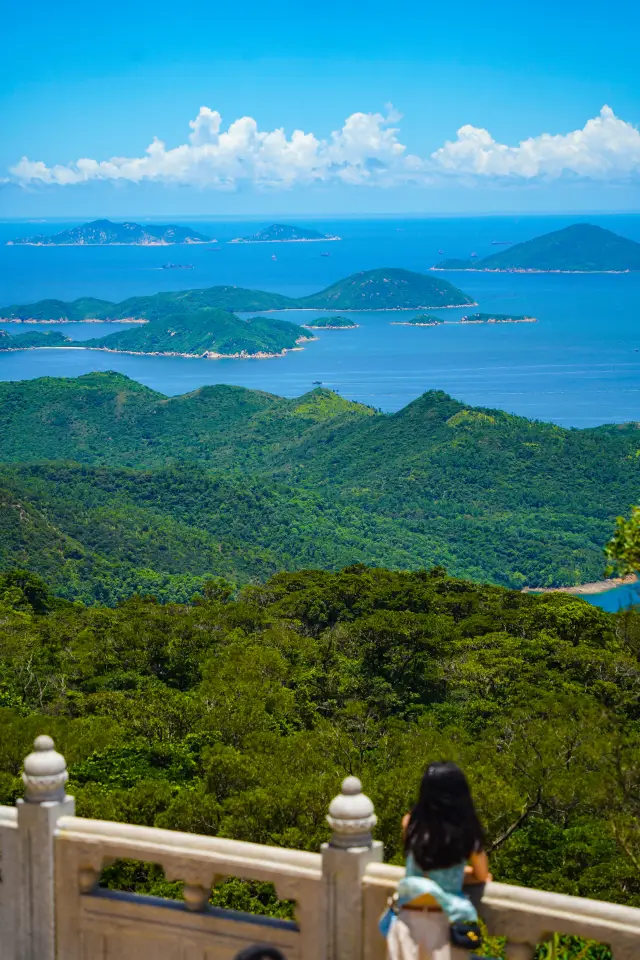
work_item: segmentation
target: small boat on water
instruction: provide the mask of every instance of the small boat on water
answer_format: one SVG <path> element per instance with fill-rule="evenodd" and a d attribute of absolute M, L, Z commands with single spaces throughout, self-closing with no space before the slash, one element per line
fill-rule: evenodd
<path fill-rule="evenodd" d="M 444 254 L 444 250 L 443 249 L 439 249 L 438 252 L 439 255 L 443 255 Z"/>
<path fill-rule="evenodd" d="M 514 241 L 494 241 L 496 240 L 492 241 L 492 245 L 512 245 Z"/>
<path fill-rule="evenodd" d="M 478 256 L 476 252 L 472 252 L 470 256 L 473 260 L 473 258 L 477 258 Z"/>
<path fill-rule="evenodd" d="M 276 255 L 274 255 L 276 254 L 272 255 L 271 259 L 274 261 L 278 260 L 277 259 Z"/>
<path fill-rule="evenodd" d="M 330 253 L 328 252 L 321 252 L 321 256 L 324 257 L 329 257 L 330 255 Z"/>
<path fill-rule="evenodd" d="M 185 264 L 169 263 L 161 265 L 161 269 L 165 270 L 176 269 L 193 269 L 195 265 L 191 264 Z"/>

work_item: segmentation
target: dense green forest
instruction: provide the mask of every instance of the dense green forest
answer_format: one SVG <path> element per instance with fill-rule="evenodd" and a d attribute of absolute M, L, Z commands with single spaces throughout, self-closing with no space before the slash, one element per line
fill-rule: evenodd
<path fill-rule="evenodd" d="M 579 223 L 512 246 L 478 260 L 448 259 L 437 264 L 436 269 L 512 271 L 590 272 L 609 271 L 640 271 L 640 244 L 593 224 Z"/>
<path fill-rule="evenodd" d="M 411 806 L 424 765 L 433 758 L 452 757 L 468 772 L 486 828 L 494 875 L 500 880 L 640 906 L 638 813 L 640 617 L 635 613 L 613 616 L 567 595 L 534 596 L 451 578 L 440 568 L 410 573 L 354 566 L 336 573 L 311 570 L 280 574 L 235 596 L 225 580 L 211 580 L 188 605 L 160 605 L 151 597 L 134 597 L 112 609 L 56 600 L 39 579 L 21 572 L 0 576 L 0 803 L 11 803 L 21 794 L 20 767 L 36 733 L 49 732 L 66 756 L 79 814 L 316 850 L 327 837 L 326 808 L 345 773 L 357 773 L 375 804 L 387 858 L 401 863 L 400 816 Z M 153 877 L 139 881 L 149 890 Z"/>
<path fill-rule="evenodd" d="M 605 564 L 603 549 L 617 518 L 640 499 L 640 437 L 636 425 L 571 431 L 494 411 L 469 408 L 439 392 L 428 393 L 394 415 L 381 414 L 322 388 L 290 401 L 257 391 L 224 386 L 206 387 L 185 396 L 167 398 L 119 374 L 105 373 L 70 379 L 45 379 L 0 385 L 0 569 L 22 566 L 46 576 L 57 592 L 70 599 L 114 603 L 134 592 L 151 592 L 164 601 L 188 601 L 209 575 L 225 575 L 237 584 L 261 581 L 279 570 L 312 567 L 334 569 L 356 562 L 410 570 L 441 563 L 453 573 L 514 587 L 565 584 L 601 578 Z"/>

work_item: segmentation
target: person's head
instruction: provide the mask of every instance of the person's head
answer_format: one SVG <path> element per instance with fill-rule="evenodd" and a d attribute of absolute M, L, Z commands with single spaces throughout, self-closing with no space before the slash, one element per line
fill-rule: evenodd
<path fill-rule="evenodd" d="M 482 849 L 484 840 L 483 831 L 476 812 L 465 775 L 454 762 L 434 762 L 429 765 L 422 779 L 418 801 L 412 811 L 405 837 L 405 853 L 411 853 L 419 867 L 424 871 L 449 867 L 467 860 L 471 854 Z"/>

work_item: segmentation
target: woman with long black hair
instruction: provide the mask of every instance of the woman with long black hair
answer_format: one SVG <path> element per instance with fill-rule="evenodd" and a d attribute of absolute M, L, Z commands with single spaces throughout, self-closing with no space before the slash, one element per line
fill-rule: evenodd
<path fill-rule="evenodd" d="M 393 908 L 382 918 L 381 927 L 387 938 L 389 960 L 447 960 L 466 955 L 469 948 L 480 947 L 476 909 L 467 893 L 470 885 L 481 885 L 490 879 L 483 832 L 466 778 L 458 766 L 451 762 L 436 762 L 429 765 L 422 779 L 418 800 L 411 812 L 404 817 L 402 823 L 406 861 L 406 875 L 400 883 Z"/>

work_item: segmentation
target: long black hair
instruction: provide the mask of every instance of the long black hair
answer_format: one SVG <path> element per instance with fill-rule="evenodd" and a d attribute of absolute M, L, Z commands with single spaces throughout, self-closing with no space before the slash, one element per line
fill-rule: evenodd
<path fill-rule="evenodd" d="M 477 816 L 468 783 L 464 774 L 454 762 L 433 762 L 428 767 L 422 779 L 418 801 L 412 811 L 405 834 L 405 854 L 411 853 L 418 866 L 425 871 L 453 866 L 466 861 L 472 853 L 482 851 L 484 843 L 483 829 Z"/>

